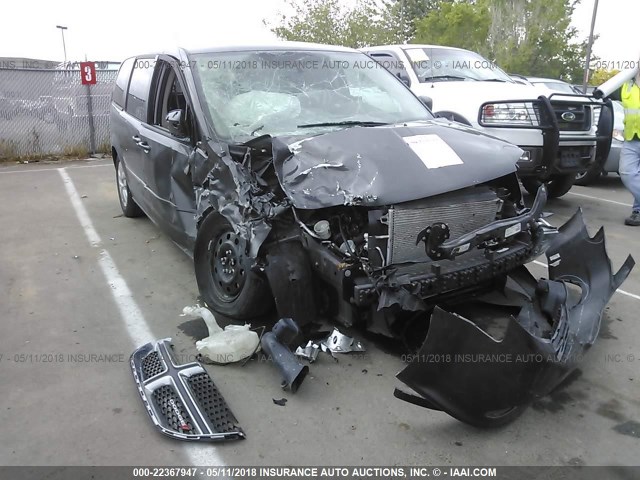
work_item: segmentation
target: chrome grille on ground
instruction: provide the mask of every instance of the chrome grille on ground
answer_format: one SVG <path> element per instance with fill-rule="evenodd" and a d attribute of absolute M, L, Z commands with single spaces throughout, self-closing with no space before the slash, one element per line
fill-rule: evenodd
<path fill-rule="evenodd" d="M 160 373 L 165 370 L 164 364 L 156 351 L 151 351 L 142 361 L 142 370 L 144 375 L 144 379 L 146 380 Z"/>
<path fill-rule="evenodd" d="M 156 406 L 162 414 L 168 425 L 171 429 L 180 432 L 188 433 L 194 430 L 189 413 L 186 410 L 179 397 L 171 386 L 164 385 L 153 392 L 154 401 Z"/>
<path fill-rule="evenodd" d="M 430 262 L 422 242 L 416 245 L 417 236 L 426 227 L 437 222 L 442 222 L 448 225 L 452 239 L 460 236 L 489 223 L 495 220 L 499 205 L 499 200 L 494 192 L 487 188 L 478 187 L 417 201 L 392 206 L 389 210 L 388 216 L 389 238 L 387 260 L 388 264 L 417 261 L 424 262 Z M 404 266 L 400 270 L 407 273 L 417 269 L 424 270 L 424 264 L 420 266 Z"/>
<path fill-rule="evenodd" d="M 143 346 L 134 351 L 130 360 L 131 369 L 141 397 L 149 415 L 155 425 L 163 434 L 183 440 L 197 440 L 214 441 L 240 439 L 246 436 L 211 378 L 200 363 L 177 364 L 172 353 L 170 339 L 164 339 Z"/>
<path fill-rule="evenodd" d="M 211 423 L 217 432 L 231 432 L 235 431 L 239 428 L 236 420 L 226 403 L 226 402 L 213 383 L 211 379 L 206 373 L 190 376 L 188 381 L 195 398 L 202 407 L 208 418 Z"/>

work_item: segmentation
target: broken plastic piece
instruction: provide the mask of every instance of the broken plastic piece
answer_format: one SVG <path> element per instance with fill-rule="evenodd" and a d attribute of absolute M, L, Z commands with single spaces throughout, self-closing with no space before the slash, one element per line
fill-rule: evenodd
<path fill-rule="evenodd" d="M 259 346 L 259 338 L 256 332 L 252 331 L 249 324 L 241 325 L 227 325 L 224 330 L 218 325 L 212 312 L 204 307 L 195 306 L 183 308 L 183 315 L 190 316 L 203 319 L 208 328 L 209 336 L 201 340 L 196 342 L 196 347 L 199 353 L 207 360 L 213 363 L 220 364 L 225 364 L 237 362 L 247 358 L 254 354 Z"/>
<path fill-rule="evenodd" d="M 579 210 L 568 222 L 559 229 L 546 253 L 549 269 L 549 280 L 536 281 L 524 267 L 511 273 L 504 290 L 504 299 L 521 297 L 521 306 L 517 317 L 509 311 L 505 329 L 499 337 L 481 327 L 482 316 L 487 316 L 487 311 L 498 320 L 506 304 L 496 300 L 496 296 L 485 298 L 478 317 L 470 308 L 465 315 L 436 306 L 431 316 L 428 334 L 422 347 L 397 378 L 414 391 L 417 395 L 397 389 L 394 393 L 396 397 L 414 404 L 436 410 L 441 410 L 464 422 L 481 427 L 496 427 L 512 421 L 533 401 L 550 393 L 576 368 L 580 359 L 595 341 L 601 326 L 602 312 L 612 295 L 627 277 L 634 266 L 634 259 L 629 256 L 617 273 L 613 273 L 610 260 L 606 252 L 603 228 L 591 238 L 588 233 Z M 571 296 L 570 284 L 580 291 Z"/>
<path fill-rule="evenodd" d="M 353 338 L 342 334 L 336 327 L 327 339 L 323 340 L 320 345 L 324 352 L 328 351 L 332 353 L 364 352 L 366 350 L 362 343 L 353 339 Z"/>
<path fill-rule="evenodd" d="M 312 341 L 310 339 L 307 344 L 304 348 L 299 346 L 295 352 L 296 355 L 305 359 L 309 361 L 309 363 L 313 363 L 317 358 L 318 354 L 320 350 L 320 346 Z"/>
<path fill-rule="evenodd" d="M 276 323 L 271 331 L 266 333 L 262 336 L 261 343 L 262 347 L 265 352 L 279 368 L 283 377 L 282 388 L 295 393 L 303 381 L 308 372 L 309 368 L 301 363 L 295 355 L 289 350 L 289 345 L 300 332 L 299 327 L 292 318 L 282 318 Z"/>
<path fill-rule="evenodd" d="M 171 339 L 167 338 L 153 343 L 148 343 L 134 351 L 130 358 L 130 366 L 141 397 L 148 413 L 156 427 L 165 435 L 182 440 L 219 441 L 246 438 L 244 433 L 213 381 L 200 363 L 194 362 L 181 365 L 177 364 L 172 352 Z"/>

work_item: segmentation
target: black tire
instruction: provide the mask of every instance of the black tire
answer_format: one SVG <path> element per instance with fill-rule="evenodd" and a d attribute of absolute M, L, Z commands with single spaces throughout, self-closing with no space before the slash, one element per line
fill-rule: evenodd
<path fill-rule="evenodd" d="M 547 189 L 548 198 L 559 198 L 569 192 L 575 181 L 575 174 L 567 174 L 563 175 L 557 175 L 545 182 Z M 526 177 L 521 179 L 524 189 L 531 195 L 536 195 L 537 192 L 542 182 L 536 178 L 530 177 Z"/>
<path fill-rule="evenodd" d="M 227 221 L 219 215 L 214 213 L 207 216 L 199 228 L 194 251 L 194 262 L 196 279 L 201 296 L 209 307 L 217 312 L 234 319 L 243 320 L 255 317 L 267 312 L 274 306 L 267 278 L 251 270 L 253 260 L 248 254 L 248 246 L 246 241 L 235 233 Z"/>
<path fill-rule="evenodd" d="M 123 163 L 117 158 L 115 163 L 116 169 L 116 185 L 121 208 L 123 213 L 126 217 L 133 218 L 143 216 L 144 213 L 135 201 L 129 189 L 126 174 L 126 170 Z"/>
<path fill-rule="evenodd" d="M 599 179 L 602 174 L 602 169 L 600 165 L 596 165 L 595 167 L 587 171 L 576 174 L 574 185 L 586 186 L 594 182 Z"/>

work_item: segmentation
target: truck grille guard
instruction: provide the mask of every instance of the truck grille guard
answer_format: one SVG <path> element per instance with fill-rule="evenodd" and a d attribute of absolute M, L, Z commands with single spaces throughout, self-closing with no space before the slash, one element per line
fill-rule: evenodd
<path fill-rule="evenodd" d="M 492 101 L 483 103 L 478 112 L 478 123 L 481 127 L 504 129 L 518 129 L 541 130 L 543 138 L 542 156 L 546 161 L 542 167 L 546 170 L 553 171 L 552 163 L 558 158 L 560 150 L 560 141 L 564 144 L 571 142 L 595 142 L 597 147 L 597 158 L 606 159 L 610 149 L 613 127 L 613 123 L 601 122 L 603 108 L 610 110 L 607 116 L 613 118 L 613 108 L 610 100 L 603 101 L 587 95 L 573 94 L 553 93 L 549 97 L 541 96 L 536 99 L 526 99 L 503 101 Z M 571 105 L 586 106 L 599 109 L 596 135 L 580 134 L 576 131 L 561 129 L 552 101 L 558 98 L 572 98 Z M 498 124 L 484 122 L 482 113 L 487 105 L 497 103 L 532 103 L 534 109 L 538 115 L 539 121 L 537 125 Z"/>

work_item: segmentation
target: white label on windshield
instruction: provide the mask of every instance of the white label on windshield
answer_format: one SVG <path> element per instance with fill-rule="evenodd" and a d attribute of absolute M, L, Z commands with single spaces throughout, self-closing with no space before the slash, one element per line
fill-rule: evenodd
<path fill-rule="evenodd" d="M 454 150 L 440 137 L 434 134 L 428 135 L 417 135 L 402 138 L 407 144 L 420 159 L 427 168 L 431 169 L 463 164 L 463 162 Z"/>
<path fill-rule="evenodd" d="M 413 48 L 411 49 L 407 49 L 406 52 L 409 58 L 412 62 L 420 62 L 427 61 L 430 59 L 429 58 L 425 51 L 421 48 Z"/>

